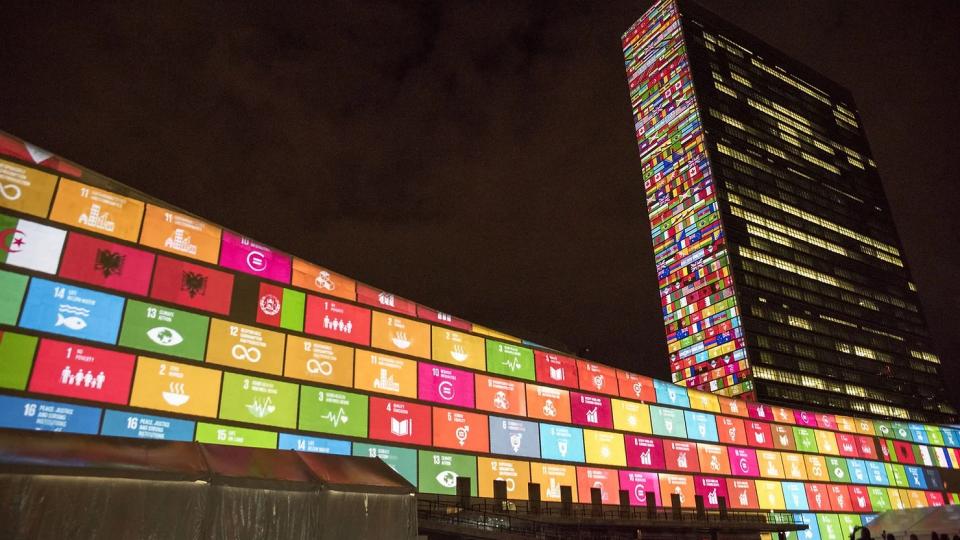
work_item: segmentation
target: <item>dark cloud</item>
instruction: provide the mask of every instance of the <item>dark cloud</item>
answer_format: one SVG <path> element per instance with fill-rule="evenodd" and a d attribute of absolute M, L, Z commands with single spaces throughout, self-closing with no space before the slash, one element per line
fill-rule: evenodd
<path fill-rule="evenodd" d="M 593 357 L 664 378 L 668 369 L 619 37 L 647 6 L 642 2 L 528 2 L 383 2 L 308 4 L 296 9 L 281 3 L 239 8 L 236 3 L 210 2 L 157 9 L 131 3 L 57 6 L 40 14 L 32 3 L 5 7 L 0 60 L 0 128 L 207 218 L 367 282 L 484 324 L 576 350 L 589 346 Z M 954 277 L 960 245 L 953 157 L 958 155 L 958 11 L 954 2 L 711 1 L 706 6 L 850 88 L 857 99 L 937 346 L 948 366 L 948 380 L 960 380 L 959 280 Z"/>

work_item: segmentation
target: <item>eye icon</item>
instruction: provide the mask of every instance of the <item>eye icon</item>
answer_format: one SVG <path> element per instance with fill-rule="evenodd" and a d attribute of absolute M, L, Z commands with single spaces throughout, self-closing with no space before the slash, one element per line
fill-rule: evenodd
<path fill-rule="evenodd" d="M 147 336 L 154 342 L 159 345 L 167 347 L 171 347 L 179 344 L 183 342 L 183 338 L 181 334 L 172 328 L 161 326 L 150 329 L 146 332 Z"/>

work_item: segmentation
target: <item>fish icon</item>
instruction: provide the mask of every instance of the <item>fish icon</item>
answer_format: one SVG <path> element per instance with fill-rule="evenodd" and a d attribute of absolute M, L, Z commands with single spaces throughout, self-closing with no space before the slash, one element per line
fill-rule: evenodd
<path fill-rule="evenodd" d="M 85 328 L 87 325 L 86 321 L 82 318 L 75 315 L 66 317 L 61 313 L 57 313 L 57 320 L 54 326 L 64 326 L 70 330 L 79 331 Z"/>

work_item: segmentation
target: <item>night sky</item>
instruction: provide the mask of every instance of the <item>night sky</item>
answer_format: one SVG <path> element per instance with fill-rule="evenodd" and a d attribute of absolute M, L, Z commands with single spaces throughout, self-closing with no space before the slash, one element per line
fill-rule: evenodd
<path fill-rule="evenodd" d="M 6 4 L 0 43 L 0 128 L 212 221 L 362 281 L 475 322 L 573 352 L 590 349 L 587 357 L 666 379 L 668 368 L 649 232 L 619 36 L 650 2 L 445 2 L 309 4 L 309 9 L 286 9 L 284 3 L 262 3 L 262 9 L 238 10 L 233 2 L 202 2 L 155 12 L 131 3 L 70 3 L 58 8 L 25 2 Z M 860 109 L 937 350 L 943 359 L 948 387 L 960 379 L 960 277 L 960 188 L 954 162 L 960 151 L 958 94 L 960 3 L 949 1 L 715 1 L 702 1 L 706 7 L 851 89 Z"/>

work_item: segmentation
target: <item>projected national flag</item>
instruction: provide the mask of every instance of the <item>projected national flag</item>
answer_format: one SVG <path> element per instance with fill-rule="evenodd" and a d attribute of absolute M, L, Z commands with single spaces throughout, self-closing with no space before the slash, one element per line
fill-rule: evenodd
<path fill-rule="evenodd" d="M 52 274 L 56 272 L 66 233 L 62 230 L 10 216 L 0 215 L 0 262 L 15 266 Z"/>

